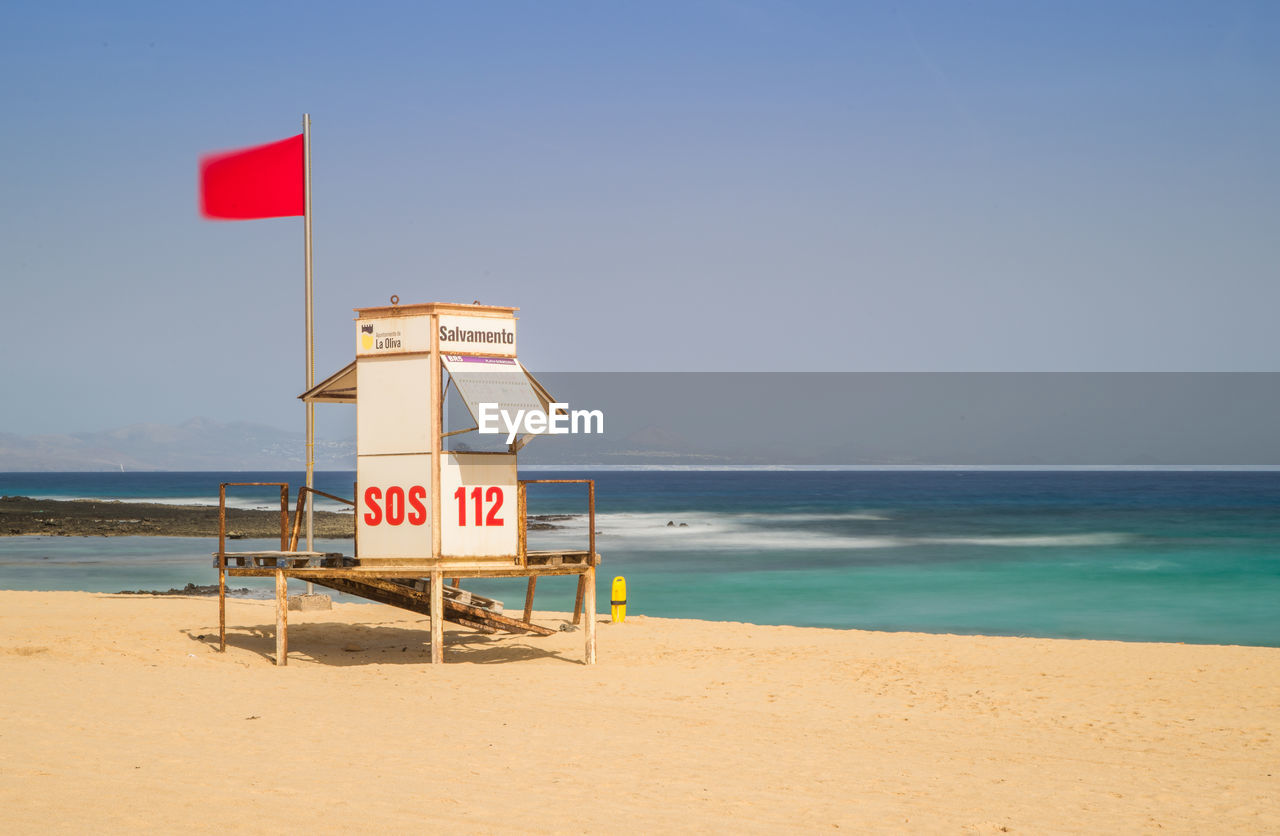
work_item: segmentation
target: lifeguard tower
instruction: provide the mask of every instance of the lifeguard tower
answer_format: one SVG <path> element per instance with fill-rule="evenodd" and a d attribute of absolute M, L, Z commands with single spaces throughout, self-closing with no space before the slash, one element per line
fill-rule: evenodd
<path fill-rule="evenodd" d="M 484 404 L 510 415 L 552 412 L 554 399 L 518 361 L 516 340 L 517 308 L 443 303 L 401 305 L 394 295 L 389 306 L 355 309 L 355 360 L 300 396 L 305 402 L 355 404 L 357 412 L 357 474 L 354 499 L 349 500 L 304 487 L 299 489 L 293 521 L 288 523 L 288 484 L 275 483 L 281 490 L 281 550 L 233 553 L 226 550 L 226 489 L 250 483 L 224 483 L 220 490 L 220 531 L 215 563 L 219 571 L 220 648 L 226 645 L 225 592 L 226 576 L 275 576 L 277 596 L 277 665 L 287 662 L 287 580 L 294 578 L 430 615 L 431 662 L 443 662 L 443 621 L 448 620 L 487 632 L 501 630 L 548 635 L 554 631 L 531 621 L 533 595 L 540 575 L 578 575 L 574 623 L 585 608 L 585 654 L 588 665 L 595 662 L 595 569 L 601 557 L 595 551 L 594 483 L 590 480 L 519 480 L 517 473 L 517 452 L 547 426 L 521 425 L 509 444 L 487 435 L 489 449 L 480 450 L 456 440 L 478 430 Z M 526 492 L 530 484 L 580 482 L 586 486 L 588 530 L 585 550 L 529 551 Z M 352 505 L 355 510 L 353 555 L 298 549 L 299 532 L 312 493 Z M 528 577 L 523 619 L 506 616 L 497 603 L 460 589 L 462 577 Z M 445 419 L 446 395 L 452 390 L 477 426 L 448 430 Z"/>

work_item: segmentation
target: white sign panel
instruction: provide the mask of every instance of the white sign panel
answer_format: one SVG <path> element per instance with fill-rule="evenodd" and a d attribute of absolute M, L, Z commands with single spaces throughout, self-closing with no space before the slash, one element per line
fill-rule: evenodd
<path fill-rule="evenodd" d="M 359 558 L 431 558 L 432 552 L 430 454 L 388 456 L 357 456 L 357 530 Z"/>
<path fill-rule="evenodd" d="M 392 317 L 356 320 L 356 357 L 384 354 L 431 351 L 430 316 L 416 316 Z"/>
<path fill-rule="evenodd" d="M 462 355 L 443 355 L 443 363 L 454 384 L 475 420 L 480 421 L 479 404 L 496 404 L 499 411 L 505 412 L 513 422 L 520 412 L 543 411 L 548 407 L 538 396 L 520 364 L 513 358 L 497 358 Z"/>
<path fill-rule="evenodd" d="M 362 455 L 375 454 L 425 453 L 430 451 L 431 406 L 430 401 L 430 355 L 365 357 L 358 361 L 359 393 L 357 401 L 357 453 Z"/>
<path fill-rule="evenodd" d="M 439 346 L 441 353 L 482 354 L 514 357 L 516 353 L 516 318 L 439 315 Z"/>
<path fill-rule="evenodd" d="M 516 455 L 510 454 L 445 453 L 441 470 L 441 496 L 442 552 L 447 557 L 480 557 L 515 556 L 518 550 L 518 511 Z"/>

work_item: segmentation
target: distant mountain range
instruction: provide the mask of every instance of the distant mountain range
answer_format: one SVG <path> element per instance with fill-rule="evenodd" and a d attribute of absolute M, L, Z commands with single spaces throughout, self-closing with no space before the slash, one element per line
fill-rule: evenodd
<path fill-rule="evenodd" d="M 22 436 L 0 432 L 0 471 L 207 470 L 299 470 L 304 468 L 305 433 L 245 422 L 222 422 L 196 417 L 177 426 L 145 423 L 98 432 Z M 318 469 L 355 469 L 355 438 L 344 441 L 317 441 L 316 456 Z"/>
<path fill-rule="evenodd" d="M 248 422 L 221 422 L 206 418 L 194 418 L 179 425 L 141 423 L 99 432 L 23 435 L 0 433 L 0 472 L 85 471 L 303 470 L 304 466 L 305 434 Z M 563 439 L 541 439 L 526 448 L 520 459 L 530 464 L 586 465 L 597 464 L 651 464 L 700 465 L 757 463 L 758 457 L 709 454 L 670 431 L 646 427 L 616 439 L 577 435 L 570 443 Z M 316 468 L 322 470 L 354 470 L 356 466 L 355 435 L 341 441 L 316 439 Z M 478 449 L 501 449 L 489 443 Z"/>
<path fill-rule="evenodd" d="M 1280 374 L 1270 373 L 990 373 L 561 373 L 539 376 L 560 402 L 603 413 L 605 433 L 539 438 L 520 453 L 523 465 L 759 466 L 764 465 L 972 465 L 1051 466 L 1280 465 L 1280 435 L 1273 430 L 1280 409 Z M 23 436 L 0 434 L 0 471 L 151 470 L 301 470 L 304 466 L 304 434 L 256 424 L 196 418 L 177 426 L 138 424 L 103 432 Z M 328 434 L 350 433 L 340 440 L 316 441 L 318 469 L 355 469 L 354 415 L 349 412 L 321 422 Z M 500 437 L 457 434 L 449 443 L 453 448 L 504 449 Z M 471 418 L 465 413 L 449 419 L 449 427 L 466 427 Z"/>

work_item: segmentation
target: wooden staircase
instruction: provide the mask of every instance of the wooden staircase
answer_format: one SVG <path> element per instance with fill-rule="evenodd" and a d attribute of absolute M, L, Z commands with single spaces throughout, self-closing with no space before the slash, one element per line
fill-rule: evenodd
<path fill-rule="evenodd" d="M 489 633 L 501 631 L 513 633 L 528 633 L 544 636 L 556 634 L 554 630 L 503 615 L 501 603 L 446 584 L 442 590 L 444 620 Z M 308 577 L 311 582 L 331 589 L 430 616 L 430 581 L 425 579 L 368 578 L 358 579 L 324 577 Z"/>

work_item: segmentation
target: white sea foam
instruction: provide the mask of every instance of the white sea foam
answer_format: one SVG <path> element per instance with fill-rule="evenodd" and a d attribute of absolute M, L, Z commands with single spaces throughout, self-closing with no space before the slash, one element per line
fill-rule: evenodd
<path fill-rule="evenodd" d="M 885 515 L 859 511 L 840 514 L 750 514 L 706 512 L 668 513 L 609 513 L 596 515 L 597 548 L 604 552 L 611 544 L 635 550 L 681 548 L 710 551 L 837 550 L 881 549 L 934 545 L 1006 547 L 1090 547 L 1116 545 L 1129 541 L 1128 535 L 1108 532 L 963 536 L 959 535 L 861 534 L 816 529 L 803 523 L 827 520 L 877 521 L 888 519 Z M 577 514 L 571 519 L 558 522 L 560 530 L 529 533 L 533 547 L 583 547 L 587 537 L 586 516 Z"/>
<path fill-rule="evenodd" d="M 914 542 L 962 545 L 1054 547 L 1119 545 L 1130 541 L 1130 536 L 1121 533 L 1096 532 L 1058 535 L 1007 535 L 964 537 L 930 537 L 918 538 Z"/>
<path fill-rule="evenodd" d="M 597 548 L 603 551 L 612 543 L 627 548 L 683 548 L 697 550 L 740 550 L 855 549 L 883 548 L 899 545 L 896 538 L 879 536 L 852 536 L 788 526 L 751 525 L 746 522 L 747 516 L 696 512 L 677 515 L 649 513 L 622 513 L 597 515 Z M 554 542 L 557 547 L 584 542 L 586 535 L 586 518 L 575 519 L 556 524 L 564 526 L 561 531 L 531 532 L 530 537 L 535 547 Z"/>
<path fill-rule="evenodd" d="M 1165 570 L 1176 564 L 1170 561 L 1154 559 L 1155 560 L 1134 560 L 1124 561 L 1112 564 L 1111 568 L 1116 571 L 1123 572 L 1153 572 Z"/>
<path fill-rule="evenodd" d="M 792 522 L 811 522 L 848 520 L 875 521 L 887 521 L 893 519 L 892 515 L 885 511 L 865 511 L 829 512 L 803 512 L 770 514 L 766 517 L 769 521 Z M 757 515 L 736 515 L 754 517 Z"/>

